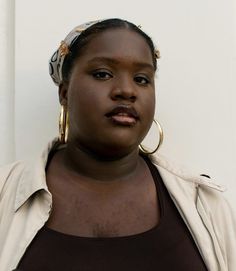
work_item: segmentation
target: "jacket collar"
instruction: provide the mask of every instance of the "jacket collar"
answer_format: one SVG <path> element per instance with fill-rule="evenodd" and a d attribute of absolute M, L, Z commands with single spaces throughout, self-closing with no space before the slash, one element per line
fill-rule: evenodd
<path fill-rule="evenodd" d="M 158 155 L 153 156 L 155 155 L 150 156 L 151 161 L 159 168 L 161 168 L 165 170 L 179 178 L 184 181 L 193 183 L 193 184 L 207 187 L 222 192 L 226 191 L 226 187 L 218 183 L 214 180 L 210 178 L 203 176 L 201 176 L 201 174 L 195 172 L 191 172 L 186 169 L 182 165 L 182 167 L 177 166 L 174 162 L 170 162 L 170 160 L 165 158 L 163 155 L 158 154 Z"/>
<path fill-rule="evenodd" d="M 50 150 L 55 146 L 56 142 L 58 142 L 58 138 L 55 138 L 49 143 L 41 155 L 35 162 L 30 162 L 23 164 L 23 167 L 16 193 L 14 209 L 16 211 L 35 193 L 39 191 L 44 191 L 51 195 L 48 189 L 46 182 L 46 174 L 45 170 Z"/>

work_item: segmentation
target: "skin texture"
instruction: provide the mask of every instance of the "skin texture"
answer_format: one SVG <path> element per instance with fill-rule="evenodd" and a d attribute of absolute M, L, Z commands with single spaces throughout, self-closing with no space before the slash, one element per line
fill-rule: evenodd
<path fill-rule="evenodd" d="M 68 82 L 64 82 L 60 87 L 59 92 L 60 102 L 67 107 L 69 114 L 69 135 L 67 147 L 55 154 L 49 165 L 47 173 L 47 182 L 53 197 L 53 209 L 47 225 L 52 228 L 70 234 L 92 237 L 105 236 L 105 237 L 131 235 L 145 231 L 155 226 L 159 219 L 159 211 L 156 190 L 152 177 L 146 164 L 139 155 L 138 146 L 150 128 L 154 116 L 155 102 L 154 70 L 151 52 L 144 38 L 138 34 L 126 29 L 111 29 L 95 35 L 85 48 L 82 54 L 75 62 Z M 119 115 L 111 118 L 106 115 L 119 105 L 136 111 L 138 117 Z"/>

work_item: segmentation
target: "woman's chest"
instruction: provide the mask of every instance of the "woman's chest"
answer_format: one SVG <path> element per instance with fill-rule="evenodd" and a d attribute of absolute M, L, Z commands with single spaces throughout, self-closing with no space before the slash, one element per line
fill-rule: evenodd
<path fill-rule="evenodd" d="M 60 189 L 52 190 L 53 200 L 53 205 L 52 212 L 48 221 L 47 226 L 58 231 L 79 236 L 92 237 L 108 237 L 132 235 L 146 231 L 157 225 L 159 220 L 159 207 L 155 184 L 151 181 L 144 181 L 142 187 L 127 187 L 127 189 L 120 189 L 120 193 L 112 191 L 104 190 L 98 191 L 94 193 L 85 189 L 69 190 L 64 191 Z"/>

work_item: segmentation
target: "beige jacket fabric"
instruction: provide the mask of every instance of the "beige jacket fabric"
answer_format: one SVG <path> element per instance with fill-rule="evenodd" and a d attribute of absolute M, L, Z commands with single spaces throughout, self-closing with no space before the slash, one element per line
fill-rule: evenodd
<path fill-rule="evenodd" d="M 233 213 L 227 203 L 222 194 L 224 189 L 209 178 L 203 177 L 197 174 L 191 174 L 181 168 L 177 167 L 160 156 L 152 157 L 153 163 L 157 166 L 164 183 L 168 190 L 171 197 L 190 231 L 209 271 L 236 271 L 236 222 Z M 49 144 L 47 148 L 35 163 L 29 163 L 17 162 L 13 164 L 5 166 L 0 169 L 0 271 L 11 271 L 16 268 L 22 256 L 36 234 L 49 218 L 52 206 L 52 197 L 47 187 L 45 172 L 45 168 L 49 152 L 55 142 L 55 140 Z"/>

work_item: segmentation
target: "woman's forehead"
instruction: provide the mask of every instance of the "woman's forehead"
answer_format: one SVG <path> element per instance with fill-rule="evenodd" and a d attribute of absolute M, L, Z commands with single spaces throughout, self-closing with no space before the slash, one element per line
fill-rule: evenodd
<path fill-rule="evenodd" d="M 152 53 L 149 46 L 144 38 L 139 34 L 131 30 L 127 29 L 120 28 L 118 29 L 109 29 L 94 35 L 91 38 L 84 48 L 82 54 L 81 52 L 81 57 L 85 56 L 90 59 L 95 58 L 117 58 L 115 59 L 124 58 L 134 58 L 138 60 L 153 63 L 152 57 Z"/>

